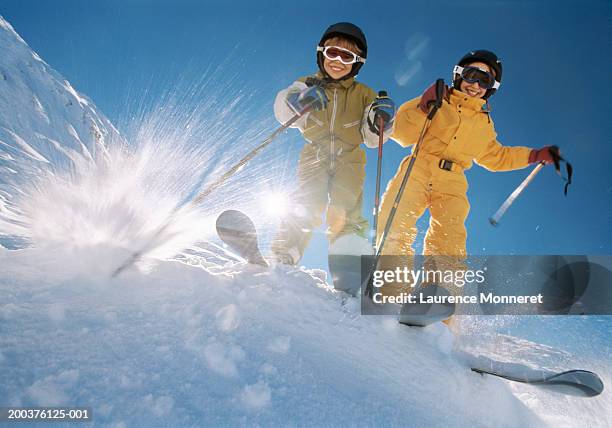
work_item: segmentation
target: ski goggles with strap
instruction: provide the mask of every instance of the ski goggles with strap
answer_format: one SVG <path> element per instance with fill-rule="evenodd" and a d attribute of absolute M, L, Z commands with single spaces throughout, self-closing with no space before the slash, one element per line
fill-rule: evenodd
<path fill-rule="evenodd" d="M 495 80 L 495 78 L 493 74 L 485 70 L 472 66 L 468 66 L 464 67 L 456 65 L 453 70 L 453 74 L 459 74 L 462 79 L 469 83 L 477 83 L 483 89 L 497 89 L 500 87 L 501 83 Z"/>
<path fill-rule="evenodd" d="M 347 49 L 342 48 L 337 46 L 317 46 L 317 52 L 322 52 L 325 57 L 330 61 L 337 60 L 346 65 L 353 64 L 357 62 L 365 63 L 366 59 L 359 56 L 353 52 Z"/>

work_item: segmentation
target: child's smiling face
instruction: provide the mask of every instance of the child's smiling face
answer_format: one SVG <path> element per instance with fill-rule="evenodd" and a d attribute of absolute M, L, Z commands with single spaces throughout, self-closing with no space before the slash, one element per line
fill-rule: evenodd
<path fill-rule="evenodd" d="M 344 64 L 338 60 L 330 60 L 324 57 L 323 65 L 326 72 L 332 79 L 337 80 L 346 76 L 352 71 L 352 64 Z M 349 50 L 359 56 L 360 52 L 356 52 L 354 45 L 347 41 L 338 37 L 335 37 L 328 40 L 324 43 L 324 46 L 337 46 Z"/>
<path fill-rule="evenodd" d="M 478 82 L 472 83 L 462 80 L 460 87 L 460 91 L 472 97 L 478 98 L 482 98 L 486 94 L 487 90 L 480 87 Z M 465 65 L 475 67 L 488 71 L 489 73 L 493 73 L 488 65 L 484 63 L 480 62 L 475 62 Z"/>

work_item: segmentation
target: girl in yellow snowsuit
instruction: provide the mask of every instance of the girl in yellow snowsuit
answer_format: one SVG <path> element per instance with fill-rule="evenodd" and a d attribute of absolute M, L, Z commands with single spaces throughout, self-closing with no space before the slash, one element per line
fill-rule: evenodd
<path fill-rule="evenodd" d="M 462 58 L 454 70 L 453 88 L 448 91 L 423 140 L 406 187 L 397 209 L 393 224 L 382 251 L 382 255 L 414 255 L 412 245 L 417 235 L 416 222 L 429 208 L 430 220 L 423 248 L 424 255 L 452 256 L 458 260 L 466 258 L 466 233 L 465 223 L 470 207 L 466 194 L 468 185 L 464 172 L 471 167 L 473 161 L 491 171 L 508 171 L 524 168 L 534 162 L 552 163 L 552 159 L 548 149 L 533 150 L 527 147 L 506 147 L 499 143 L 489 111 L 487 100 L 500 85 L 502 70 L 501 61 L 491 52 L 482 50 L 469 53 Z M 433 86 L 421 96 L 407 102 L 399 108 L 391 138 L 404 147 L 416 144 L 427 115 L 428 105 L 435 98 Z M 388 185 L 382 201 L 378 240 L 386 222 L 410 160 L 409 155 L 402 162 L 396 174 Z"/>

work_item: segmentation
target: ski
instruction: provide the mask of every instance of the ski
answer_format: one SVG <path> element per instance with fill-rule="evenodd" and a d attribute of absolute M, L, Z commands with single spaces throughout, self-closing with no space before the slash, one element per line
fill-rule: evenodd
<path fill-rule="evenodd" d="M 454 304 L 428 303 L 408 303 L 403 305 L 399 315 L 398 322 L 407 326 L 424 327 L 437 322 L 440 322 L 449 318 L 453 315 L 455 308 Z M 449 292 L 446 288 L 433 284 L 415 290 L 412 294 L 421 294 L 426 298 L 432 296 L 448 296 Z"/>
<path fill-rule="evenodd" d="M 267 267 L 269 266 L 261 253 L 259 248 L 256 229 L 254 224 L 250 218 L 242 212 L 237 210 L 226 210 L 218 216 L 216 223 L 216 229 L 219 237 L 231 250 L 235 252 L 249 263 Z"/>
<path fill-rule="evenodd" d="M 593 397 L 603 393 L 604 385 L 601 379 L 597 374 L 590 371 L 578 369 L 555 373 L 542 370 L 527 369 L 521 374 L 506 373 L 502 370 L 498 370 L 491 368 L 470 367 L 472 371 L 485 375 L 496 376 L 508 380 L 547 388 L 564 394 L 585 397 Z"/>
<path fill-rule="evenodd" d="M 355 297 L 359 296 L 362 279 L 362 272 L 368 272 L 373 266 L 372 248 L 368 239 L 357 233 L 348 233 L 338 237 L 332 242 L 330 242 L 328 260 L 328 265 L 334 289 L 347 293 Z"/>
<path fill-rule="evenodd" d="M 328 259 L 328 265 L 334 289 L 345 292 L 353 296 L 358 296 L 361 283 L 361 256 L 338 254 L 329 254 Z"/>

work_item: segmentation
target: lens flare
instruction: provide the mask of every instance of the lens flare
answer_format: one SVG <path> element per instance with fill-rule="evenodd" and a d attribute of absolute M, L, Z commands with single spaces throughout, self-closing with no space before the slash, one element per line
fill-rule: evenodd
<path fill-rule="evenodd" d="M 285 192 L 279 191 L 274 192 L 270 192 L 264 195 L 262 199 L 262 207 L 264 211 L 268 216 L 277 217 L 282 217 L 288 212 L 289 208 L 289 197 Z"/>

